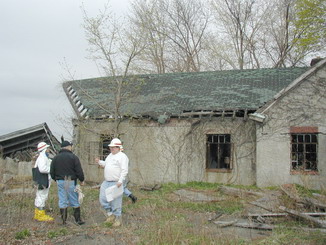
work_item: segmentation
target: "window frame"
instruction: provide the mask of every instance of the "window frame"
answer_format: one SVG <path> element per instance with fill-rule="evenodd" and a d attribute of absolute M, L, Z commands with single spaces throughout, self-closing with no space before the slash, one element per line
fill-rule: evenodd
<path fill-rule="evenodd" d="M 206 171 L 211 172 L 231 172 L 233 168 L 233 158 L 232 160 L 233 146 L 231 136 L 231 134 L 206 134 L 206 165 L 205 167 Z M 212 148 L 211 150 L 212 145 L 216 145 L 216 148 L 213 153 L 215 152 L 217 154 L 221 154 L 220 156 L 216 156 L 217 161 L 216 162 L 216 167 L 211 167 L 212 155 Z M 221 158 L 225 159 L 225 161 L 223 162 L 222 162 Z M 228 164 L 224 162 L 227 160 Z M 223 137 L 223 141 L 222 143 L 222 139 Z M 217 160 L 220 159 L 220 161 Z M 230 146 L 225 146 L 228 145 Z"/>
<path fill-rule="evenodd" d="M 319 173 L 318 166 L 318 149 L 319 145 L 318 132 L 318 127 L 291 127 L 290 130 L 290 173 L 294 175 L 299 174 L 308 174 L 315 175 Z M 300 164 L 298 158 L 301 158 L 301 162 Z M 294 164 L 298 165 L 295 169 Z M 315 167 L 309 167 L 315 165 Z M 312 156 L 315 155 L 315 157 Z"/>

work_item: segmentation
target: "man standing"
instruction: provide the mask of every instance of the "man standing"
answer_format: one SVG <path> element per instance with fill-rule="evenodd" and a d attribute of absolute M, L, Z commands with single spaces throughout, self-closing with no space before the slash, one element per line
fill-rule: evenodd
<path fill-rule="evenodd" d="M 38 172 L 39 170 L 39 176 L 43 175 L 46 182 L 47 179 L 47 183 L 45 184 L 46 185 L 37 183 L 37 188 L 35 200 L 35 210 L 34 219 L 38 221 L 53 221 L 54 219 L 50 216 L 45 214 L 45 203 L 48 198 L 49 190 L 51 182 L 51 178 L 49 174 L 50 170 L 51 161 L 48 156 L 49 149 L 50 146 L 45 143 L 45 142 L 41 142 L 37 145 L 38 155 L 38 156 L 34 166 L 34 170 L 36 167 Z"/>
<path fill-rule="evenodd" d="M 64 224 L 66 224 L 67 214 L 67 207 L 73 207 L 74 211 L 74 217 L 77 224 L 80 225 L 86 223 L 81 220 L 80 213 L 80 204 L 78 200 L 78 194 L 75 190 L 77 183 L 78 179 L 80 181 L 80 185 L 84 185 L 84 175 L 79 158 L 74 154 L 72 152 L 72 144 L 67 141 L 63 141 L 61 145 L 61 149 L 58 155 L 55 156 L 52 162 L 50 172 L 51 176 L 57 183 L 58 188 L 59 206 L 62 219 Z"/>
<path fill-rule="evenodd" d="M 111 153 L 106 157 L 105 162 L 96 157 L 95 161 L 102 167 L 104 167 L 104 177 L 105 179 L 101 185 L 100 189 L 100 193 L 99 200 L 102 206 L 106 210 L 108 217 L 106 222 L 113 222 L 113 226 L 117 227 L 121 225 L 122 198 L 122 194 L 111 201 L 108 202 L 106 194 L 106 189 L 114 186 L 123 188 L 123 183 L 128 173 L 128 168 L 129 160 L 125 153 L 121 152 L 120 149 L 122 145 L 121 141 L 117 138 L 113 138 L 109 146 Z"/>

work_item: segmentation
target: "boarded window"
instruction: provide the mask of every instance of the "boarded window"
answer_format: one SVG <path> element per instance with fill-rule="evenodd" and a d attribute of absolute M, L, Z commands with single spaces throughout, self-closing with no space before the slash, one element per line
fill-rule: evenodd
<path fill-rule="evenodd" d="M 318 171 L 317 161 L 318 137 L 317 133 L 291 133 L 291 170 L 296 171 Z"/>
<path fill-rule="evenodd" d="M 231 135 L 227 134 L 209 134 L 211 135 L 207 135 L 207 161 L 206 168 L 209 169 L 231 169 Z"/>

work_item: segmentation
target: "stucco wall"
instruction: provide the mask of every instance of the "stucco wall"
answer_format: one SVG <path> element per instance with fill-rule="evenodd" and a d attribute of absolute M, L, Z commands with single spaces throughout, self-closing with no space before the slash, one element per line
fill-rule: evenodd
<path fill-rule="evenodd" d="M 185 183 L 191 181 L 199 181 L 250 185 L 255 183 L 255 134 L 253 121 L 244 121 L 243 118 L 215 118 L 213 119 L 186 119 L 182 120 L 172 119 L 167 123 L 162 125 L 156 122 L 145 120 L 139 120 L 123 121 L 119 128 L 125 151 L 130 160 L 129 176 L 130 182 L 140 185 L 148 185 L 158 183 Z M 100 148 L 93 147 L 92 153 L 87 146 L 88 142 L 92 141 L 100 143 L 100 134 L 109 134 L 113 125 L 111 121 L 93 121 L 89 120 L 79 122 L 75 130 L 78 141 L 76 154 L 80 156 L 87 179 L 92 181 L 99 182 L 103 180 L 103 170 L 94 165 L 89 165 L 95 163 L 88 160 L 91 154 L 93 159 Z M 233 143 L 233 170 L 227 173 L 211 172 L 206 172 L 206 134 L 231 134 L 231 138 Z"/>
<path fill-rule="evenodd" d="M 263 124 L 257 124 L 257 185 L 260 187 L 272 186 L 289 183 L 296 183 L 314 189 L 322 189 L 326 188 L 326 128 L 326 74 L 325 67 L 315 73 L 298 86 L 293 89 L 267 110 L 264 114 L 267 114 L 267 122 Z M 290 156 L 291 150 L 291 144 L 290 126 L 309 126 L 318 127 L 319 134 L 318 135 L 318 175 L 306 174 L 291 174 L 290 170 L 291 164 Z"/>

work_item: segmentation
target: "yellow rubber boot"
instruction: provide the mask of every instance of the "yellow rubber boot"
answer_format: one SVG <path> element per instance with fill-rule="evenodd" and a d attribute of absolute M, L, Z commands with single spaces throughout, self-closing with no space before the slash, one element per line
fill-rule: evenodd
<path fill-rule="evenodd" d="M 34 219 L 37 220 L 39 219 L 39 209 L 37 208 L 35 208 L 34 215 Z"/>
<path fill-rule="evenodd" d="M 37 220 L 40 221 L 52 221 L 55 219 L 50 216 L 45 214 L 45 210 L 37 210 L 39 211 L 39 215 Z"/>

